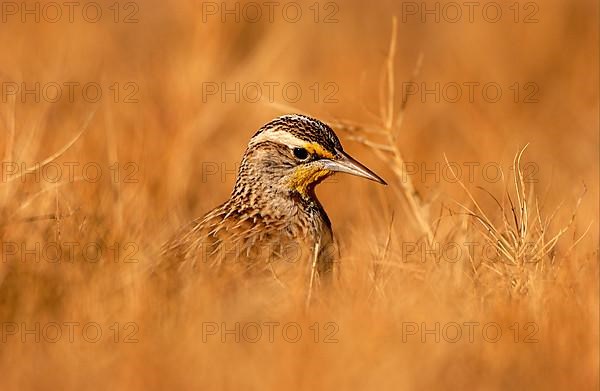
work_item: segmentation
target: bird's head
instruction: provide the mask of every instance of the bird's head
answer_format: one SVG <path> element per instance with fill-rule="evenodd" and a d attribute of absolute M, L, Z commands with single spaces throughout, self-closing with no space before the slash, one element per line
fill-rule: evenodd
<path fill-rule="evenodd" d="M 295 192 L 304 197 L 310 197 L 315 186 L 326 178 L 337 172 L 341 172 L 365 178 L 383 184 L 387 184 L 382 178 L 347 154 L 343 149 L 339 140 L 332 129 L 321 121 L 302 115 L 284 115 L 273 120 L 258 130 L 250 140 L 241 165 L 236 186 L 243 184 L 247 186 L 252 185 L 251 181 L 259 181 L 273 190 Z"/>

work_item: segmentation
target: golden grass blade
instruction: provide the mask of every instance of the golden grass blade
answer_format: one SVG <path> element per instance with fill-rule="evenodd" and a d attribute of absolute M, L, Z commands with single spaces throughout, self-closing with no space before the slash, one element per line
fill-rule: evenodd
<path fill-rule="evenodd" d="M 96 108 L 89 113 L 80 129 L 76 135 L 64 146 L 58 151 L 52 155 L 40 162 L 36 163 L 36 166 L 29 169 L 23 171 L 16 175 L 12 176 L 5 181 L 4 184 L 12 182 L 30 173 L 40 169 L 45 166 L 54 161 L 60 157 L 66 152 L 75 144 L 88 128 L 88 126 L 92 119 L 96 111 Z"/>
<path fill-rule="evenodd" d="M 3 161 L 7 162 L 11 162 L 14 157 L 14 150 L 16 119 L 16 95 L 9 95 L 8 108 L 10 112 L 7 117 L 7 126 L 8 134 Z"/>
<path fill-rule="evenodd" d="M 311 302 L 314 282 L 315 282 L 316 273 L 316 269 L 318 257 L 319 249 L 320 247 L 318 242 L 314 246 L 313 260 L 311 264 L 310 273 L 309 284 L 305 304 L 305 310 L 308 311 Z"/>

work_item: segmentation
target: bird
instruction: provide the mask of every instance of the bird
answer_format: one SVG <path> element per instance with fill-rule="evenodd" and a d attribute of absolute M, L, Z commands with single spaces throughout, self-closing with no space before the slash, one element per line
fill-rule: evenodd
<path fill-rule="evenodd" d="M 191 272 L 200 268 L 215 270 L 219 273 L 233 273 L 237 276 L 259 273 L 266 273 L 279 280 L 283 273 L 293 273 L 291 266 L 306 266 L 319 278 L 330 276 L 338 255 L 330 219 L 315 194 L 315 187 L 324 180 L 336 173 L 345 173 L 387 185 L 383 179 L 344 151 L 339 139 L 330 126 L 306 115 L 288 114 L 276 118 L 259 128 L 251 138 L 242 157 L 234 187 L 229 199 L 203 216 L 194 220 L 180 228 L 162 247 L 162 255 L 171 260 L 170 267 Z"/>

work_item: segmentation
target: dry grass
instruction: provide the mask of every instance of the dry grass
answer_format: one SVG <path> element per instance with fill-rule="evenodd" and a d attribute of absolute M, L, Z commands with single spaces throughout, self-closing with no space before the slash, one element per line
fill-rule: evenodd
<path fill-rule="evenodd" d="M 141 5 L 138 24 L 98 23 L 4 24 L 1 81 L 101 83 L 105 96 L 98 102 L 33 102 L 9 97 L 0 107 L 0 148 L 4 162 L 0 187 L 0 319 L 4 340 L 0 342 L 0 389 L 78 388 L 109 389 L 261 389 L 287 387 L 297 389 L 353 389 L 508 388 L 597 389 L 599 385 L 598 219 L 598 5 L 593 1 L 543 3 L 539 24 L 483 23 L 432 24 L 388 22 L 399 6 L 386 2 L 366 8 L 360 2 L 339 3 L 338 24 L 314 23 L 308 18 L 298 23 L 201 23 L 201 5 L 186 1 L 175 7 L 155 0 Z M 227 197 L 235 178 L 232 171 L 254 129 L 283 111 L 306 112 L 333 124 L 348 151 L 388 180 L 388 188 L 345 176 L 325 183 L 317 191 L 332 221 L 341 250 L 340 270 L 332 287 L 322 290 L 309 272 L 306 279 L 287 293 L 271 286 L 241 286 L 224 291 L 220 280 L 199 281 L 178 295 L 165 294 L 149 276 L 158 247 L 180 224 L 205 212 Z M 502 85 L 506 98 L 493 105 L 482 100 L 433 103 L 403 89 L 403 82 L 493 81 Z M 280 95 L 255 103 L 212 97 L 202 102 L 202 82 L 298 82 L 304 93 L 298 102 L 287 101 Z M 509 86 L 532 81 L 540 85 L 539 103 L 515 103 Z M 114 102 L 109 86 L 133 81 L 139 86 L 138 103 Z M 282 326 L 298 324 L 303 334 L 295 344 L 282 337 Z M 95 324 L 103 330 L 98 342 L 87 342 L 80 327 Z M 324 82 L 336 82 L 338 103 L 323 103 Z M 102 169 L 102 178 L 93 183 L 80 168 L 91 161 Z M 34 175 L 58 165 L 65 176 L 55 183 Z M 502 169 L 499 181 L 491 181 L 481 168 L 489 162 Z M 103 252 L 96 261 L 80 250 L 91 242 Z M 26 169 L 4 177 L 10 162 L 24 162 Z M 236 327 L 240 326 L 240 341 L 219 331 Z M 252 343 L 254 324 L 261 324 L 262 338 Z M 269 341 L 268 322 L 278 322 L 273 342 Z M 309 87 L 317 81 L 321 87 L 318 103 Z M 60 262 L 52 262 L 56 242 L 63 251 Z M 72 343 L 65 322 L 77 322 Z M 54 328 L 61 324 L 62 336 L 53 344 Z M 466 175 L 465 162 L 475 167 L 473 177 Z M 30 332 L 39 323 L 41 342 Z M 66 177 L 70 163 L 76 163 L 72 179 Z M 438 173 L 423 176 L 422 164 Z M 463 335 L 453 344 L 457 324 Z M 492 343 L 497 326 L 503 335 Z"/>

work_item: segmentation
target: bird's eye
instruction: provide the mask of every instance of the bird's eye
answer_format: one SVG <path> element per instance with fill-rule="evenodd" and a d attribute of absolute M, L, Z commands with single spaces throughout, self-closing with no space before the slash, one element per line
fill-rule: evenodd
<path fill-rule="evenodd" d="M 293 153 L 296 158 L 300 160 L 305 160 L 307 159 L 309 155 L 308 151 L 304 148 L 293 148 Z"/>

